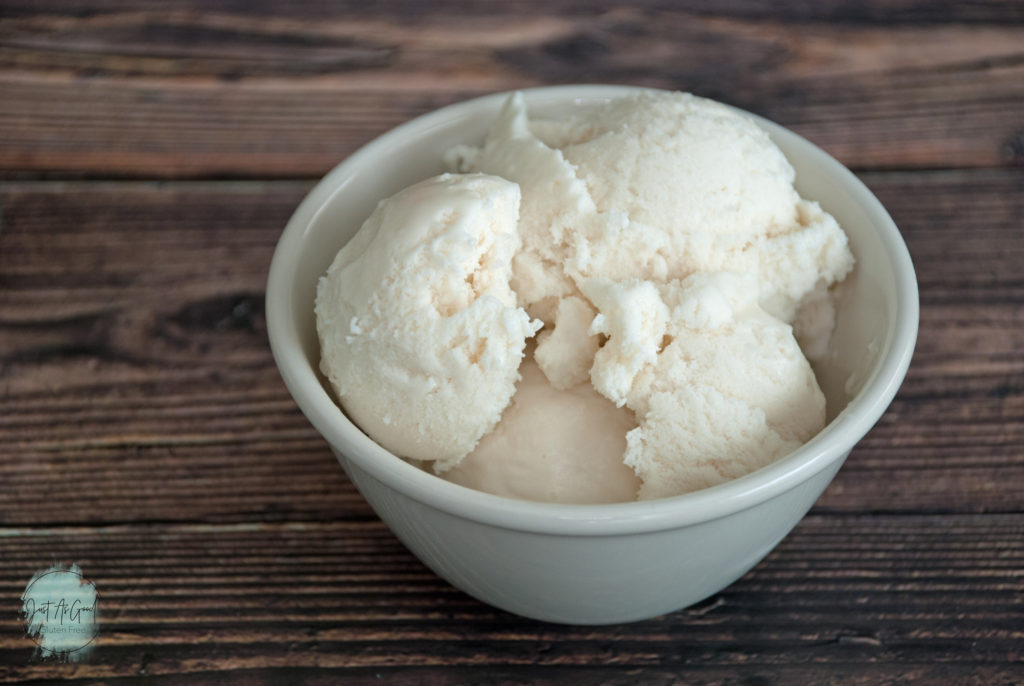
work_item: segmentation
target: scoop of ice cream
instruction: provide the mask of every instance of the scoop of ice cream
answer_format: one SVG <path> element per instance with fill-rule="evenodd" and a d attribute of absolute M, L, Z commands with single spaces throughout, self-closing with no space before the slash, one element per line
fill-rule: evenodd
<path fill-rule="evenodd" d="M 517 185 L 491 175 L 443 175 L 411 186 L 379 204 L 353 239 L 342 249 L 318 284 L 315 310 L 321 347 L 321 366 L 348 415 L 375 441 L 400 456 L 435 462 L 439 472 L 458 463 L 497 422 L 513 394 L 527 338 L 532 337 L 540 325 L 519 306 L 510 287 L 511 259 L 520 246 L 517 224 L 520 195 Z"/>
<path fill-rule="evenodd" d="M 627 432 L 637 426 L 631 411 L 617 407 L 586 382 L 565 390 L 554 389 L 532 360 L 525 360 L 521 368 L 522 378 L 509 406 L 496 426 L 459 465 L 444 474 L 445 478 L 456 483 L 498 495 L 536 501 L 579 504 L 598 504 L 635 500 L 640 480 L 623 462 Z"/>
<path fill-rule="evenodd" d="M 462 170 L 494 173 L 523 186 L 522 221 L 523 248 L 515 258 L 512 283 L 523 306 L 547 323 L 550 339 L 540 365 L 554 383 L 575 376 L 560 366 L 563 362 L 580 367 L 580 348 L 557 352 L 571 337 L 557 335 L 558 322 L 543 314 L 558 311 L 550 302 L 581 295 L 582 284 L 587 280 L 670 282 L 698 272 L 725 271 L 755 275 L 755 291 L 763 309 L 791 324 L 806 300 L 819 300 L 823 291 L 848 273 L 854 264 L 845 236 L 832 217 L 815 204 L 802 200 L 794 188 L 794 171 L 780 150 L 752 119 L 719 103 L 681 93 L 651 92 L 584 108 L 566 120 L 529 119 L 522 96 L 511 97 L 481 147 L 458 147 L 449 154 L 449 163 Z"/>
<path fill-rule="evenodd" d="M 620 99 L 562 121 L 539 121 L 536 130 L 548 144 L 558 148 L 585 184 L 596 207 L 603 212 L 616 211 L 626 214 L 632 222 L 656 229 L 669 237 L 669 278 L 678 278 L 698 269 L 705 270 L 699 250 L 683 238 L 698 235 L 706 237 L 709 248 L 722 238 L 721 248 L 742 247 L 742 241 L 783 231 L 794 224 L 799 197 L 793 187 L 794 170 L 765 132 L 750 119 L 718 103 L 684 93 L 651 93 Z"/>
<path fill-rule="evenodd" d="M 799 447 L 825 426 L 825 400 L 789 326 L 760 309 L 752 280 L 724 272 L 695 274 L 682 281 L 660 285 L 657 293 L 642 292 L 646 305 L 638 308 L 634 290 L 620 287 L 605 289 L 601 296 L 610 302 L 599 323 L 610 339 L 597 355 L 591 372 L 594 386 L 617 403 L 634 410 L 639 426 L 628 435 L 624 460 L 644 482 L 638 496 L 643 499 L 675 495 L 711 486 L 758 469 Z M 657 312 L 659 305 L 670 313 L 665 325 L 649 325 L 655 318 L 635 316 L 637 311 Z M 641 360 L 612 352 L 624 347 L 647 351 Z"/>

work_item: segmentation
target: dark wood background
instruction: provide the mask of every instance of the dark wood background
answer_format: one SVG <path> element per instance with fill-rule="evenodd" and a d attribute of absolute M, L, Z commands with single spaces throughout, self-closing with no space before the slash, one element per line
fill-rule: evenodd
<path fill-rule="evenodd" d="M 74 679 L 78 683 L 113 683 L 135 677 L 202 683 L 646 683 L 741 684 L 1024 683 L 1024 3 L 995 0 L 938 5 L 910 0 L 779 4 L 667 2 L 417 2 L 0 0 L 0 680 Z M 271 252 L 287 218 L 315 180 L 357 147 L 402 121 L 450 102 L 497 90 L 569 82 L 629 83 L 693 91 L 760 113 L 808 137 L 855 170 L 878 195 L 902 229 L 918 270 L 921 293 L 921 336 L 907 380 L 890 410 L 856 450 L 812 512 L 770 556 L 740 581 L 697 607 L 630 625 L 586 628 L 541 624 L 488 608 L 446 585 L 414 559 L 372 514 L 288 396 L 269 355 L 261 300 Z M 56 561 L 78 563 L 101 595 L 101 636 L 90 660 L 72 665 L 38 661 L 19 617 L 21 593 L 32 574 Z"/>

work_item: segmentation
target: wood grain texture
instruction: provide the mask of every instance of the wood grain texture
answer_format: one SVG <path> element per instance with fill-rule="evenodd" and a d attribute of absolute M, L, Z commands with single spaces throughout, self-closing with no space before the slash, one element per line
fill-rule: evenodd
<path fill-rule="evenodd" d="M 5 550 L 0 572 L 0 679 L 75 677 L 79 679 L 219 673 L 243 682 L 302 677 L 381 678 L 406 683 L 492 682 L 497 675 L 521 683 L 540 677 L 564 683 L 599 674 L 611 683 L 663 682 L 673 677 L 697 683 L 725 683 L 740 665 L 747 683 L 845 683 L 855 673 L 863 684 L 873 679 L 965 677 L 956 683 L 1011 683 L 1024 665 L 1021 596 L 1024 592 L 1024 515 L 1000 516 L 808 517 L 765 561 L 733 586 L 694 608 L 638 623 L 603 627 L 556 626 L 513 617 L 462 595 L 426 570 L 376 521 L 314 524 L 131 526 L 4 530 Z M 76 559 L 100 592 L 102 635 L 92 660 L 76 666 L 31 663 L 14 602 L 30 574 L 53 556 Z M 866 671 L 853 668 L 853 663 L 869 663 Z"/>
<path fill-rule="evenodd" d="M 96 1 L 88 3 L 6 3 L 0 30 L 0 175 L 154 176 L 161 178 L 318 176 L 363 143 L 403 121 L 447 103 L 490 92 L 553 83 L 614 82 L 687 90 L 738 105 L 789 126 L 857 168 L 935 168 L 1013 166 L 1024 160 L 1024 32 L 1019 5 L 994 3 L 928 12 L 912 3 L 851 9 L 850 3 L 826 3 L 820 8 L 789 9 L 769 18 L 750 3 L 729 3 L 714 12 L 670 3 L 532 3 L 482 7 L 466 2 L 445 3 L 428 11 L 407 2 L 364 6 L 171 2 L 151 7 Z"/>
<path fill-rule="evenodd" d="M 463 0 L 356 2 L 245 0 L 3 0 L 0 4 L 0 203 L 0 682 L 257 684 L 261 683 L 444 684 L 952 684 L 1011 686 L 1024 680 L 1024 269 L 1024 3 L 995 0 L 943 4 L 912 0 L 825 1 L 812 3 L 518 0 L 500 5 Z M 472 600 L 426 570 L 375 517 L 284 389 L 268 349 L 263 311 L 265 276 L 279 232 L 315 179 L 369 139 L 418 114 L 461 99 L 500 90 L 571 82 L 617 82 L 688 90 L 747 108 L 800 132 L 854 168 L 888 208 L 911 249 L 921 290 L 921 328 L 914 360 L 893 405 L 860 444 L 812 511 L 777 549 L 737 583 L 695 607 L 635 624 L 592 628 L 558 626 L 517 618 Z M 19 617 L 20 595 L 32 575 L 56 561 L 77 562 L 99 588 L 101 639 L 89 661 L 72 666 L 38 661 Z"/>

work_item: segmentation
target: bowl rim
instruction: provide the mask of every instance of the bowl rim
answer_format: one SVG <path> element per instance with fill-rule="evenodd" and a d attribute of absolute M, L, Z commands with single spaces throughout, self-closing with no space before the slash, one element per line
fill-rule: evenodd
<path fill-rule="evenodd" d="M 802 147 L 815 167 L 827 166 L 845 182 L 845 190 L 870 217 L 885 248 L 896 285 L 895 326 L 888 331 L 880 360 L 856 396 L 822 431 L 794 452 L 749 474 L 700 491 L 655 500 L 596 505 L 541 503 L 493 495 L 451 483 L 412 465 L 379 446 L 346 418 L 307 361 L 290 316 L 291 285 L 303 239 L 322 208 L 345 187 L 345 179 L 373 157 L 459 117 L 495 111 L 514 91 L 505 91 L 455 103 L 410 120 L 367 143 L 338 164 L 307 194 L 288 222 L 276 246 L 269 271 L 265 300 L 267 328 L 272 354 L 288 390 L 303 413 L 341 459 L 342 455 L 377 481 L 434 510 L 506 529 L 553 535 L 605 536 L 651 532 L 709 521 L 749 509 L 802 484 L 837 460 L 842 460 L 884 413 L 905 377 L 916 341 L 919 316 L 918 289 L 913 264 L 900 232 L 880 202 L 855 174 L 813 143 L 775 123 L 738 108 L 732 108 L 756 120 L 775 140 Z M 528 104 L 599 101 L 659 89 L 616 85 L 565 85 L 520 89 Z"/>

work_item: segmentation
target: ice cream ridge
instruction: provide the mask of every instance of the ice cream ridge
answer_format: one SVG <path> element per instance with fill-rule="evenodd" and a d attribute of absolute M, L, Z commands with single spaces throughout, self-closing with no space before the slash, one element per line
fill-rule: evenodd
<path fill-rule="evenodd" d="M 853 269 L 854 259 L 840 225 L 814 202 L 802 199 L 794 188 L 794 169 L 764 131 L 748 116 L 692 94 L 651 92 L 584 107 L 566 120 L 532 119 L 519 93 L 507 100 L 482 146 L 458 146 L 445 156 L 452 172 L 420 182 L 381 202 L 319 281 L 315 305 L 322 369 L 347 415 L 381 446 L 458 484 L 504 496 L 560 503 L 605 503 L 673 496 L 713 486 L 763 467 L 798 448 L 825 426 L 825 401 L 808 360 L 825 354 L 834 319 L 832 288 Z"/>

